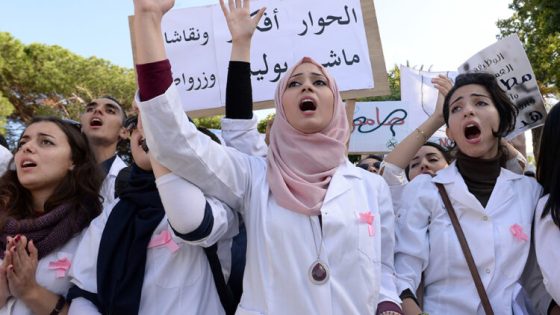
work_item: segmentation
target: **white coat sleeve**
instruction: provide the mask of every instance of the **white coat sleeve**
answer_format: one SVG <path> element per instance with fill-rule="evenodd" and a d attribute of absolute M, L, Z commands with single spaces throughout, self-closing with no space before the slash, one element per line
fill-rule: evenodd
<path fill-rule="evenodd" d="M 84 298 L 79 297 L 79 298 L 74 299 L 70 305 L 68 313 L 68 315 L 101 315 L 96 306 L 88 300 Z"/>
<path fill-rule="evenodd" d="M 156 182 L 158 189 L 167 217 L 169 223 L 178 236 L 191 234 L 191 237 L 181 238 L 186 242 L 193 245 L 197 245 L 207 247 L 212 245 L 223 238 L 230 238 L 237 234 L 238 228 L 238 224 L 237 215 L 227 206 L 215 198 L 204 196 L 199 188 L 182 178 L 172 173 L 157 178 Z M 201 227 L 209 227 L 207 231 L 196 232 Z M 203 233 L 202 237 L 197 237 L 192 234 L 198 234 Z M 206 213 L 208 208 L 211 213 Z M 211 225 L 207 221 L 211 219 Z M 196 221 L 199 224 L 192 224 Z"/>
<path fill-rule="evenodd" d="M 543 281 L 546 289 L 553 299 L 560 305 L 560 268 L 558 268 L 558 263 L 560 260 L 560 251 L 558 247 L 560 243 L 560 227 L 556 226 L 549 212 L 543 219 L 542 215 L 544 207 L 548 199 L 548 195 L 539 200 L 535 220 L 535 231 L 534 235 L 535 239 L 535 247 L 537 259 L 539 265 L 543 276 Z"/>
<path fill-rule="evenodd" d="M 204 194 L 218 198 L 234 209 L 241 209 L 246 193 L 250 191 L 250 174 L 251 170 L 250 157 L 234 149 L 226 147 L 214 142 L 208 137 L 198 132 L 195 126 L 189 122 L 185 114 L 175 85 L 171 85 L 164 94 L 142 103 L 136 94 L 136 100 L 141 113 L 141 117 L 145 134 L 150 151 L 159 162 L 177 175 L 186 179 L 200 188 Z M 264 171 L 265 164 L 261 163 Z"/>
<path fill-rule="evenodd" d="M 394 212 L 397 218 L 399 214 L 398 211 L 400 208 L 400 202 L 404 188 L 408 182 L 405 170 L 389 162 L 383 161 L 380 167 L 380 174 L 389 186 L 391 194 Z"/>
<path fill-rule="evenodd" d="M 225 141 L 225 145 L 236 149 L 249 155 L 266 157 L 268 150 L 268 148 L 264 140 L 264 135 L 260 134 L 257 129 L 257 125 L 258 121 L 255 115 L 252 119 L 235 119 L 223 118 L 221 122 L 222 130 L 222 137 Z"/>
<path fill-rule="evenodd" d="M 9 165 L 9 163 L 13 157 L 10 151 L 4 147 L 0 145 L 0 175 L 4 174 L 8 169 Z"/>
<path fill-rule="evenodd" d="M 421 280 L 421 276 L 429 261 L 429 239 L 428 230 L 431 214 L 431 210 L 440 207 L 436 185 L 431 182 L 431 177 L 427 176 L 422 176 L 407 184 L 403 192 L 401 203 L 400 215 L 397 220 L 396 235 L 395 258 L 395 268 L 397 276 L 397 287 L 399 293 L 407 289 L 416 292 Z"/>
<path fill-rule="evenodd" d="M 399 297 L 399 292 L 397 291 L 394 264 L 395 228 L 395 218 L 392 205 L 391 196 L 389 189 L 385 182 L 381 182 L 379 190 L 379 208 L 381 224 L 381 274 L 380 297 L 380 302 L 387 301 L 393 302 L 399 305 L 401 301 Z"/>

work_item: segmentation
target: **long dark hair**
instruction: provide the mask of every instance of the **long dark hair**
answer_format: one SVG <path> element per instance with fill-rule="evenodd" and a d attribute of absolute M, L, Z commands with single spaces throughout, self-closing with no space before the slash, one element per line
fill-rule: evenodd
<path fill-rule="evenodd" d="M 103 177 L 91 151 L 86 137 L 81 132 L 78 126 L 74 125 L 72 122 L 49 116 L 50 117 L 35 117 L 28 126 L 41 122 L 50 122 L 56 124 L 66 136 L 71 150 L 71 158 L 74 164 L 73 170 L 69 171 L 50 197 L 46 201 L 44 207 L 45 213 L 63 204 L 69 205 L 71 210 L 71 218 L 85 217 L 90 221 L 100 213 L 102 208 L 99 193 Z M 32 204 L 32 195 L 19 181 L 16 170 L 8 170 L 0 179 L 0 229 L 2 229 L 8 217 L 16 219 L 33 218 L 35 214 Z M 77 223 L 77 219 L 72 221 Z"/>
<path fill-rule="evenodd" d="M 544 217 L 550 213 L 555 224 L 560 228 L 560 164 L 557 159 L 560 155 L 560 101 L 549 112 L 544 125 L 542 132 L 539 151 L 538 155 L 536 177 L 539 183 L 542 185 L 544 194 L 549 194 L 548 200 L 544 207 L 542 217 Z"/>

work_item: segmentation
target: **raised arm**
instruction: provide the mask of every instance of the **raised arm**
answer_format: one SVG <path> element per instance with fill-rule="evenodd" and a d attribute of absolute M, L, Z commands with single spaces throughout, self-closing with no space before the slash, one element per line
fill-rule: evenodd
<path fill-rule="evenodd" d="M 432 82 L 439 92 L 435 110 L 433 114 L 423 123 L 400 143 L 396 147 L 392 152 L 387 155 L 384 161 L 392 164 L 402 169 L 406 168 L 416 153 L 420 148 L 440 127 L 444 125 L 443 110 L 443 104 L 445 97 L 452 86 L 452 83 L 450 79 L 442 75 L 431 80 Z"/>
<path fill-rule="evenodd" d="M 250 155 L 262 156 L 266 155 L 267 147 L 257 129 L 257 120 L 253 118 L 251 77 L 250 68 L 250 52 L 252 36 L 260 19 L 264 13 L 265 8 L 261 8 L 254 17 L 250 16 L 249 1 L 244 1 L 243 6 L 237 6 L 230 0 L 227 7 L 223 0 L 221 0 L 220 4 L 232 38 L 232 48 L 226 90 L 225 117 L 222 121 L 222 135 L 226 145 Z"/>
<path fill-rule="evenodd" d="M 175 174 L 186 179 L 200 188 L 204 194 L 218 198 L 234 209 L 240 209 L 245 195 L 249 189 L 250 167 L 248 157 L 211 141 L 207 136 L 200 134 L 194 125 L 189 122 L 184 112 L 178 92 L 172 82 L 171 69 L 166 58 L 160 23 L 163 15 L 173 6 L 173 0 L 135 0 L 135 13 L 139 15 L 134 18 L 135 41 L 139 90 L 137 101 L 141 114 L 141 119 L 150 152 L 156 160 Z M 264 160 L 261 164 L 264 169 Z"/>

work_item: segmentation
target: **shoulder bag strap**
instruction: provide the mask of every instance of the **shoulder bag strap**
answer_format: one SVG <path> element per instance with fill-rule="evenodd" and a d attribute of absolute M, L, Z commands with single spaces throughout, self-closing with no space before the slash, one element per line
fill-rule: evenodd
<path fill-rule="evenodd" d="M 436 185 L 442 198 L 461 246 L 464 255 L 468 265 L 471 275 L 473 279 L 479 296 L 486 314 L 487 315 L 493 315 L 494 313 L 485 289 L 477 269 L 473 258 L 466 239 L 456 214 L 448 195 L 442 183 L 436 183 Z"/>

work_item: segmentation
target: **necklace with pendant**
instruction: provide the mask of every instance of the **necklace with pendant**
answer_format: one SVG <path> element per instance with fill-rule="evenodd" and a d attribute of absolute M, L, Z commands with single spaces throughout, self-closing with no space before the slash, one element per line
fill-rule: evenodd
<path fill-rule="evenodd" d="M 329 270 L 325 262 L 320 259 L 322 248 L 322 232 L 320 230 L 321 238 L 318 246 L 317 244 L 315 234 L 311 217 L 308 217 L 313 236 L 314 243 L 317 255 L 316 259 L 309 268 L 308 273 L 311 282 L 317 285 L 321 285 L 327 282 L 329 277 Z"/>

